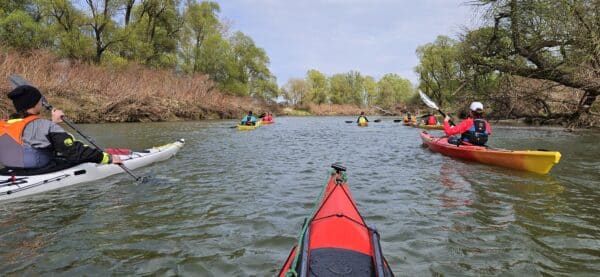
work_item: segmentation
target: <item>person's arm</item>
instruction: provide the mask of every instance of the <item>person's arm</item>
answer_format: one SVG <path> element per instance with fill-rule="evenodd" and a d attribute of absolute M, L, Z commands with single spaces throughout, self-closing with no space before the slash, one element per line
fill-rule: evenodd
<path fill-rule="evenodd" d="M 89 162 L 105 164 L 112 163 L 121 163 L 117 156 L 114 161 L 109 154 L 87 146 L 80 142 L 75 140 L 73 136 L 64 131 L 57 123 L 62 122 L 62 118 L 64 114 L 61 110 L 55 109 L 52 112 L 52 123 L 50 124 L 47 136 L 46 136 L 56 152 L 60 154 L 70 161 L 81 162 Z"/>
<path fill-rule="evenodd" d="M 488 135 L 491 135 L 492 133 L 491 129 L 491 125 L 486 121 L 486 127 Z"/>
<path fill-rule="evenodd" d="M 364 117 L 367 123 L 368 122 L 369 122 L 368 118 L 366 116 Z"/>
<path fill-rule="evenodd" d="M 85 145 L 81 142 L 76 140 L 69 134 L 65 132 L 49 132 L 48 137 L 55 151 L 65 157 L 67 160 L 77 162 L 90 162 L 104 164 L 113 163 L 113 159 L 109 154 Z M 118 161 L 116 158 L 114 162 Z"/>
<path fill-rule="evenodd" d="M 472 124 L 472 120 L 467 119 L 462 121 L 461 123 L 455 126 L 450 126 L 449 123 L 450 118 L 447 115 L 444 120 L 444 130 L 447 136 L 453 136 L 451 135 L 461 134 L 468 130 Z"/>

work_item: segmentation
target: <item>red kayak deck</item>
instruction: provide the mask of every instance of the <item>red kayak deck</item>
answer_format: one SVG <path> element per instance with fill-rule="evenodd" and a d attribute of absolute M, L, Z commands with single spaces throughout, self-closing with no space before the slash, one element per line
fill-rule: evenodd
<path fill-rule="evenodd" d="M 303 272 L 310 276 L 394 276 L 382 256 L 379 244 L 379 235 L 372 229 L 368 227 L 359 212 L 353 200 L 349 189 L 345 181 L 340 181 L 338 174 L 333 174 L 330 178 L 316 212 L 312 220 L 310 220 L 304 236 L 295 271 L 299 276 L 303 276 Z M 295 246 L 278 276 L 285 276 L 291 266 L 296 255 L 297 246 Z M 379 268 L 377 268 L 377 260 L 379 260 Z M 384 274 L 377 274 L 378 270 Z M 304 251 L 305 247 L 309 251 Z"/>

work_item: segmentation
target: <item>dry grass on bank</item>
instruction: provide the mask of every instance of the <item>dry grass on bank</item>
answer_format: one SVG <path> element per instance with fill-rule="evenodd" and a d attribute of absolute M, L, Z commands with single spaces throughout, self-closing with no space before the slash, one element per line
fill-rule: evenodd
<path fill-rule="evenodd" d="M 25 54 L 4 50 L 0 54 L 0 88 L 5 95 L 11 88 L 7 78 L 12 74 L 18 74 L 37 87 L 55 107 L 63 109 L 72 120 L 78 122 L 130 122 L 161 121 L 183 119 L 228 118 L 238 118 L 248 110 L 262 110 L 267 109 L 262 102 L 248 97 L 237 97 L 220 93 L 207 75 L 179 76 L 167 70 L 154 70 L 136 65 L 131 65 L 118 69 L 86 64 L 75 61 L 60 59 L 47 51 L 40 50 Z M 12 105 L 6 96 L 2 96 L 0 102 L 0 116 L 4 118 L 13 111 Z"/>
<path fill-rule="evenodd" d="M 333 104 L 309 104 L 307 108 L 313 115 L 327 116 L 328 115 L 358 115 L 363 112 L 368 115 L 373 114 L 378 114 L 378 111 L 372 108 L 363 108 L 348 104 L 341 105 Z"/>

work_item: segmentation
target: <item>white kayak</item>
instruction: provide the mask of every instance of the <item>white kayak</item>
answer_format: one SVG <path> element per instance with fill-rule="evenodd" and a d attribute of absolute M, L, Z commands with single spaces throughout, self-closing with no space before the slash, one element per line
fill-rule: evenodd
<path fill-rule="evenodd" d="M 119 173 L 124 173 L 123 169 L 117 165 L 109 164 L 84 163 L 67 169 L 45 174 L 28 176 L 14 176 L 0 175 L 0 201 L 7 200 L 57 189 L 76 184 L 98 180 Z M 138 152 L 131 152 L 126 155 L 119 155 L 125 166 L 130 169 L 142 167 L 152 163 L 165 160 L 175 155 L 184 144 L 184 140 L 181 139 L 176 142 Z"/>

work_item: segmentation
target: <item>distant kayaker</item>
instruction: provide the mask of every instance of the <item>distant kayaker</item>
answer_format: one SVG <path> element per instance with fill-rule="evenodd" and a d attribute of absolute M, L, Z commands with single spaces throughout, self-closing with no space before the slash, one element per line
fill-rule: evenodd
<path fill-rule="evenodd" d="M 270 112 L 267 112 L 265 116 L 263 117 L 262 121 L 266 121 L 269 122 L 273 120 L 272 115 Z"/>
<path fill-rule="evenodd" d="M 464 142 L 477 145 L 485 145 L 488 139 L 488 136 L 492 134 L 490 124 L 482 118 L 483 114 L 483 104 L 479 102 L 472 102 L 469 108 L 470 116 L 465 120 L 456 126 L 450 126 L 449 123 L 450 118 L 447 115 L 444 119 L 444 130 L 447 136 L 452 136 L 457 134 L 461 134 L 461 137 L 449 137 L 447 142 L 454 144 L 460 144 Z"/>
<path fill-rule="evenodd" d="M 427 120 L 426 118 L 426 125 L 438 125 L 438 121 L 436 117 L 434 117 L 436 116 L 430 113 L 429 112 L 426 116 Z"/>
<path fill-rule="evenodd" d="M 361 125 L 365 124 L 369 121 L 365 115 L 365 112 L 364 111 L 362 112 L 361 113 L 357 119 L 356 123 L 360 124 Z"/>
<path fill-rule="evenodd" d="M 52 110 L 52 120 L 44 119 L 39 117 L 42 110 L 42 96 L 37 88 L 27 85 L 17 87 L 8 94 L 14 105 L 16 113 L 12 114 L 7 121 L 0 121 L 0 164 L 11 170 L 22 170 L 39 174 L 61 169 L 74 165 L 86 162 L 105 164 L 112 163 L 122 163 L 120 158 L 87 146 L 77 140 L 56 123 L 62 122 L 63 111 L 56 109 Z"/>
<path fill-rule="evenodd" d="M 409 112 L 407 112 L 406 116 L 404 118 L 404 122 L 407 123 L 412 123 L 416 122 L 416 119 L 412 117 L 411 113 Z"/>
<path fill-rule="evenodd" d="M 244 116 L 241 121 L 241 125 L 256 125 L 257 119 L 257 118 L 253 116 L 253 112 L 249 110 L 248 115 Z"/>

